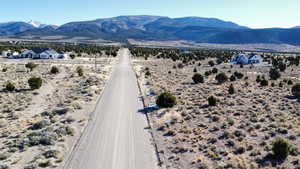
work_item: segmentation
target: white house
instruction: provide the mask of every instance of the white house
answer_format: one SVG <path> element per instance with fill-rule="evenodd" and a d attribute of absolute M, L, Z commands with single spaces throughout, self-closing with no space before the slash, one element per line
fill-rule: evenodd
<path fill-rule="evenodd" d="M 20 55 L 20 58 L 31 58 L 35 55 L 37 54 L 33 51 L 31 50 L 27 50 L 23 51 Z"/>
<path fill-rule="evenodd" d="M 54 59 L 61 58 L 59 53 L 52 49 L 46 48 L 31 48 L 33 49 L 26 50 L 21 53 L 19 57 L 21 58 L 25 58 L 40 59 Z"/>
<path fill-rule="evenodd" d="M 50 50 L 46 50 L 39 54 L 39 58 L 42 59 L 58 59 L 59 57 L 59 52 L 58 54 L 55 50 L 49 49 Z"/>
<path fill-rule="evenodd" d="M 236 54 L 238 55 L 234 55 L 231 59 L 230 63 L 233 64 L 261 64 L 263 63 L 263 59 L 260 55 L 248 54 Z"/>

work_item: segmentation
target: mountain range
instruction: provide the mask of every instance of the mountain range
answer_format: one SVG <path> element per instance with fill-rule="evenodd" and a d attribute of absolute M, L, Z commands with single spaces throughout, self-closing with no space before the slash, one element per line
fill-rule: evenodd
<path fill-rule="evenodd" d="M 0 36 L 19 37 L 23 37 L 28 36 L 33 37 L 56 36 L 62 36 L 67 38 L 78 37 L 84 37 L 92 39 L 101 39 L 117 41 L 123 41 L 128 39 L 161 41 L 168 40 L 184 40 L 202 43 L 240 44 L 259 43 L 289 44 L 294 45 L 300 45 L 300 27 L 295 27 L 288 29 L 279 28 L 253 29 L 230 22 L 214 18 L 191 17 L 173 18 L 158 16 L 138 15 L 140 16 L 121 16 L 110 18 L 98 19 L 90 21 L 72 22 L 64 24 L 60 26 L 51 25 L 47 25 L 32 21 L 27 23 L 25 22 L 16 22 L 0 23 Z"/>

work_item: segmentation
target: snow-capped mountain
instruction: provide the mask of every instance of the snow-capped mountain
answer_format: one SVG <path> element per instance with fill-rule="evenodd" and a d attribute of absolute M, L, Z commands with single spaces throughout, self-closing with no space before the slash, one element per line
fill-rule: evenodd
<path fill-rule="evenodd" d="M 38 21 L 34 21 L 32 20 L 28 22 L 27 23 L 37 28 L 43 28 L 47 26 L 49 26 Z"/>
<path fill-rule="evenodd" d="M 42 24 L 41 22 L 32 21 L 28 22 L 16 22 L 0 23 L 0 36 L 34 36 L 38 37 L 47 36 L 83 37 L 87 37 L 93 39 L 99 39 L 122 41 L 129 39 L 146 40 L 184 40 L 202 43 L 213 43 L 236 44 L 267 43 L 287 44 L 296 45 L 300 45 L 300 29 L 284 29 L 280 28 L 254 29 L 249 28 L 230 22 L 214 18 L 189 17 L 179 18 L 172 18 L 161 16 L 150 16 L 143 15 L 139 16 L 122 16 L 110 18 L 87 21 L 73 22 L 68 23 L 58 26 Z"/>

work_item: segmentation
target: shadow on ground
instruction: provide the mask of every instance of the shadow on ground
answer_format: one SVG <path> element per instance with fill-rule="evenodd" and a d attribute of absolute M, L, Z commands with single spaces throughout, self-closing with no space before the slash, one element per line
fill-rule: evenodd
<path fill-rule="evenodd" d="M 271 163 L 272 167 L 276 167 L 277 165 L 281 165 L 284 161 L 286 159 L 279 159 L 275 157 L 277 156 L 273 156 L 275 155 L 268 153 L 270 154 L 268 154 L 264 157 L 262 159 L 258 159 L 256 162 L 262 167 L 265 167 L 270 165 Z"/>

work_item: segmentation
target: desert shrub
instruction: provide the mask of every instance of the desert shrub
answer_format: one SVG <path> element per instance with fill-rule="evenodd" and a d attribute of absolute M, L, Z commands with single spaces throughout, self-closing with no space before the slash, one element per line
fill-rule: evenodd
<path fill-rule="evenodd" d="M 59 137 L 60 135 L 60 137 L 69 135 L 72 136 L 75 134 L 75 129 L 69 126 L 61 126 L 63 127 L 59 127 L 59 128 L 55 130 L 55 132 Z"/>
<path fill-rule="evenodd" d="M 7 68 L 3 68 L 2 71 L 3 72 L 7 72 Z"/>
<path fill-rule="evenodd" d="M 185 66 L 181 63 L 180 63 L 176 66 L 180 69 L 181 69 Z"/>
<path fill-rule="evenodd" d="M 261 78 L 260 75 L 257 75 L 256 80 L 257 83 L 260 83 L 261 82 Z"/>
<path fill-rule="evenodd" d="M 28 143 L 23 143 L 26 144 L 30 145 L 28 146 L 45 145 L 54 145 L 56 140 L 57 140 L 58 137 L 56 133 L 51 132 L 44 130 L 42 131 L 38 131 L 30 133 L 27 137 L 28 138 Z M 27 142 L 27 140 L 25 140 L 26 142 Z"/>
<path fill-rule="evenodd" d="M 287 84 L 289 85 L 293 85 L 293 81 L 292 80 L 288 80 Z"/>
<path fill-rule="evenodd" d="M 5 88 L 6 90 L 11 92 L 15 90 L 15 85 L 11 82 L 7 82 L 5 86 Z"/>
<path fill-rule="evenodd" d="M 72 123 L 76 121 L 76 119 L 71 116 L 68 116 L 65 121 L 68 123 Z"/>
<path fill-rule="evenodd" d="M 51 67 L 50 73 L 52 74 L 56 74 L 59 73 L 59 69 L 55 66 Z"/>
<path fill-rule="evenodd" d="M 49 167 L 53 165 L 52 162 L 53 161 L 47 160 L 39 162 L 38 166 L 42 168 L 46 168 Z"/>
<path fill-rule="evenodd" d="M 280 89 L 281 88 L 283 87 L 283 83 L 281 81 L 279 84 Z"/>
<path fill-rule="evenodd" d="M 30 63 L 25 64 L 25 67 L 31 71 L 32 71 L 38 66 L 34 63 L 32 62 L 28 62 Z"/>
<path fill-rule="evenodd" d="M 278 66 L 277 66 L 281 72 L 284 72 L 285 71 L 287 66 L 286 65 L 285 63 L 279 62 Z"/>
<path fill-rule="evenodd" d="M 230 76 L 230 81 L 236 81 L 236 77 L 233 75 Z"/>
<path fill-rule="evenodd" d="M 290 145 L 287 141 L 281 138 L 279 138 L 274 141 L 272 146 L 272 150 L 275 156 L 276 157 L 280 159 L 286 159 L 288 156 L 289 155 L 291 146 Z"/>
<path fill-rule="evenodd" d="M 244 76 L 244 74 L 240 72 L 236 72 L 238 71 L 234 72 L 234 77 L 235 75 L 238 79 L 242 79 Z"/>
<path fill-rule="evenodd" d="M 72 127 L 68 126 L 64 127 L 66 128 L 67 135 L 74 136 L 75 132 L 75 129 Z"/>
<path fill-rule="evenodd" d="M 231 95 L 235 93 L 235 90 L 233 84 L 230 85 L 228 91 L 230 95 L 231 93 Z"/>
<path fill-rule="evenodd" d="M 174 130 L 169 130 L 162 135 L 164 136 L 175 136 L 176 134 Z"/>
<path fill-rule="evenodd" d="M 69 55 L 71 59 L 75 59 L 76 55 L 72 54 Z"/>
<path fill-rule="evenodd" d="M 202 83 L 204 83 L 204 78 L 201 74 L 197 73 L 195 73 L 192 78 L 192 80 L 193 80 L 195 84 Z"/>
<path fill-rule="evenodd" d="M 208 99 L 208 105 L 211 106 L 216 106 L 217 102 L 217 99 L 213 96 L 209 96 L 211 97 L 208 97 L 207 101 Z"/>
<path fill-rule="evenodd" d="M 226 74 L 222 72 L 223 73 L 218 73 L 220 74 L 216 75 L 215 79 L 217 80 L 219 84 L 221 84 L 229 80 L 228 79 L 228 78 Z"/>
<path fill-rule="evenodd" d="M 194 74 L 195 73 L 197 72 L 197 68 L 195 67 L 193 70 Z"/>
<path fill-rule="evenodd" d="M 240 64 L 240 68 L 244 68 L 244 65 L 242 64 Z"/>
<path fill-rule="evenodd" d="M 83 76 L 83 71 L 82 67 L 78 67 L 77 66 L 76 71 L 78 75 L 79 76 Z"/>
<path fill-rule="evenodd" d="M 44 152 L 43 155 L 45 158 L 57 158 L 55 159 L 59 158 L 60 152 L 57 150 L 48 150 Z"/>
<path fill-rule="evenodd" d="M 55 108 L 52 112 L 51 114 L 56 115 L 63 115 L 67 114 L 70 110 L 70 108 Z"/>
<path fill-rule="evenodd" d="M 218 58 L 216 61 L 218 65 L 219 64 L 223 63 L 223 59 L 222 58 Z"/>
<path fill-rule="evenodd" d="M 207 63 L 212 67 L 215 65 L 214 61 L 211 60 Z"/>
<path fill-rule="evenodd" d="M 295 84 L 292 88 L 291 91 L 293 95 L 294 96 L 299 99 L 300 97 L 300 83 Z"/>
<path fill-rule="evenodd" d="M 213 68 L 211 72 L 214 74 L 217 74 L 218 73 L 218 69 L 217 68 Z"/>
<path fill-rule="evenodd" d="M 271 68 L 269 72 L 269 75 L 272 80 L 276 80 L 280 78 L 281 76 L 280 72 L 276 69 L 275 68 Z"/>
<path fill-rule="evenodd" d="M 271 84 L 271 87 L 275 87 L 275 83 L 273 81 Z"/>
<path fill-rule="evenodd" d="M 268 86 L 269 82 L 268 84 L 268 80 L 264 79 L 260 81 L 260 85 L 263 86 Z"/>
<path fill-rule="evenodd" d="M 28 81 L 28 83 L 30 87 L 32 90 L 39 89 L 42 85 L 42 79 L 39 77 L 31 77 Z"/>
<path fill-rule="evenodd" d="M 32 130 L 38 130 L 46 127 L 50 125 L 52 123 L 48 120 L 42 120 L 40 121 L 35 123 L 29 128 Z"/>
<path fill-rule="evenodd" d="M 150 71 L 146 71 L 145 76 L 151 76 L 151 72 Z"/>
<path fill-rule="evenodd" d="M 165 91 L 161 93 L 158 97 L 156 101 L 156 103 L 159 107 L 164 108 L 169 108 L 174 106 L 175 104 L 176 106 L 176 97 L 169 92 Z"/>
<path fill-rule="evenodd" d="M 210 71 L 206 71 L 205 74 L 205 76 L 209 76 L 213 73 Z"/>

